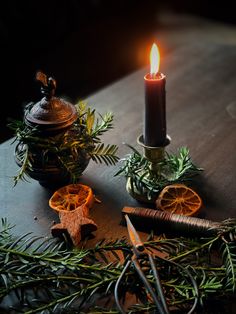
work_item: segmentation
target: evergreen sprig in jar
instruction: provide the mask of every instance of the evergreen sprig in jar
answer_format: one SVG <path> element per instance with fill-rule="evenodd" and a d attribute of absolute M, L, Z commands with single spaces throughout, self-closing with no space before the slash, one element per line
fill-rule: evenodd
<path fill-rule="evenodd" d="M 116 145 L 104 145 L 99 138 L 104 132 L 112 128 L 113 115 L 108 113 L 101 117 L 100 123 L 95 117 L 95 110 L 90 109 L 82 102 L 75 105 L 55 96 L 56 82 L 52 77 L 48 77 L 43 72 L 38 72 L 36 78 L 41 84 L 42 99 L 36 103 L 30 103 L 26 106 L 23 121 L 16 121 L 11 125 L 15 130 L 17 144 L 15 150 L 15 160 L 20 168 L 19 174 L 15 177 L 15 184 L 20 179 L 27 179 L 27 176 L 39 181 L 40 184 L 47 187 L 62 186 L 66 184 L 77 182 L 81 175 L 88 165 L 91 158 L 96 162 L 104 162 L 108 165 L 115 164 L 119 159 L 116 154 L 118 149 Z"/>

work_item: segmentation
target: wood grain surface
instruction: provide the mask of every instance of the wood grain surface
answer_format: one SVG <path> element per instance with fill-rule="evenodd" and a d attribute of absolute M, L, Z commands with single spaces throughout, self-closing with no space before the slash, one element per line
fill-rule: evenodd
<path fill-rule="evenodd" d="M 236 47 L 228 45 L 200 44 L 185 46 L 172 51 L 161 59 L 161 71 L 167 76 L 166 87 L 167 130 L 172 140 L 167 150 L 174 153 L 180 146 L 187 146 L 195 164 L 205 169 L 194 183 L 194 187 L 203 199 L 202 217 L 218 221 L 230 217 L 236 217 L 236 156 L 235 152 L 236 136 Z M 11 223 L 16 225 L 15 232 L 19 234 L 30 231 L 37 235 L 50 236 L 50 228 L 54 221 L 59 222 L 58 215 L 48 206 L 48 201 L 54 191 L 41 187 L 38 182 L 31 179 L 30 183 L 20 182 L 14 188 L 12 179 L 18 168 L 14 161 L 14 147 L 10 140 L 0 145 L 0 216 L 8 218 Z M 143 127 L 144 93 L 144 83 L 143 78 L 149 69 L 141 69 L 91 96 L 87 100 L 89 105 L 101 113 L 112 111 L 115 117 L 113 130 L 107 132 L 103 137 L 105 142 L 118 145 L 120 158 L 130 153 L 130 149 L 122 143 L 127 143 L 141 150 L 135 141 L 142 132 Z M 101 199 L 101 204 L 96 204 L 91 211 L 91 217 L 98 226 L 98 230 L 93 234 L 94 238 L 89 240 L 90 245 L 102 238 L 113 239 L 127 235 L 126 229 L 121 223 L 121 211 L 124 206 L 141 206 L 126 191 L 124 177 L 115 177 L 114 174 L 118 171 L 120 164 L 111 167 L 95 164 L 92 160 L 81 178 L 81 183 L 91 186 L 97 198 Z M 146 232 L 141 234 L 146 237 Z"/>

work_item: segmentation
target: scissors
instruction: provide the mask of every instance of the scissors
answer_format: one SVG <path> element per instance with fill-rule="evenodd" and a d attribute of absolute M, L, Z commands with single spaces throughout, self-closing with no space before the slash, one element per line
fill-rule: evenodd
<path fill-rule="evenodd" d="M 114 292 L 115 300 L 117 306 L 119 310 L 122 314 L 126 313 L 119 300 L 119 288 L 125 273 L 128 269 L 131 264 L 132 263 L 147 291 L 152 298 L 156 306 L 158 313 L 163 314 L 169 314 L 169 312 L 163 290 L 161 283 L 152 253 L 149 252 L 145 247 L 129 218 L 128 215 L 125 215 L 129 237 L 132 244 L 133 250 L 133 255 L 131 259 L 127 262 L 121 274 L 116 283 Z M 148 258 L 153 275 L 155 279 L 155 286 L 157 293 L 155 291 L 147 279 L 141 266 L 140 260 L 146 256 Z"/>

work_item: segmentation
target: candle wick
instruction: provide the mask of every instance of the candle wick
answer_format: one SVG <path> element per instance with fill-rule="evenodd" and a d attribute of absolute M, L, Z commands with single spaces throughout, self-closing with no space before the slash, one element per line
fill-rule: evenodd
<path fill-rule="evenodd" d="M 159 72 L 155 73 L 150 73 L 150 78 L 153 79 L 161 79 L 162 78 L 162 74 Z"/>

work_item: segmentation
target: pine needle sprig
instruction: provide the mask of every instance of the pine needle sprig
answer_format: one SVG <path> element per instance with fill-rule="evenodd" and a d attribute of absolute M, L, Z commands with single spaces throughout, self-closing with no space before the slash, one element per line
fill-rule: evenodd
<path fill-rule="evenodd" d="M 196 166 L 192 161 L 189 154 L 189 150 L 185 147 L 180 148 L 177 154 L 172 154 L 165 152 L 165 159 L 158 164 L 158 172 L 154 174 L 151 169 L 151 165 L 150 161 L 145 158 L 141 153 L 131 146 L 129 144 L 128 146 L 134 153 L 129 154 L 124 158 L 120 160 L 121 164 L 120 170 L 116 174 L 116 176 L 123 175 L 130 180 L 131 187 L 133 192 L 138 191 L 141 195 L 146 194 L 149 199 L 153 198 L 153 195 L 157 195 L 165 186 L 176 183 L 182 183 L 186 182 L 190 180 L 203 169 Z"/>
<path fill-rule="evenodd" d="M 113 127 L 113 116 L 111 112 L 108 112 L 103 116 L 99 114 L 100 118 L 100 121 L 97 119 L 91 135 L 94 139 L 99 140 L 99 138 L 102 134 L 108 130 L 112 129 Z"/>
<path fill-rule="evenodd" d="M 233 242 L 228 242 L 224 241 L 221 246 L 222 254 L 224 265 L 226 271 L 226 275 L 227 275 L 225 279 L 226 281 L 226 288 L 234 292 L 235 292 L 236 286 L 236 245 L 235 241 Z"/>
<path fill-rule="evenodd" d="M 107 166 L 110 165 L 115 165 L 119 159 L 117 155 L 118 147 L 115 145 L 109 145 L 109 144 L 105 146 L 102 142 L 101 144 L 97 144 L 95 148 L 90 154 L 91 157 L 96 163 L 100 163 L 104 162 Z"/>
<path fill-rule="evenodd" d="M 17 162 L 20 166 L 20 170 L 14 178 L 15 186 L 19 180 L 26 180 L 34 170 L 33 164 L 37 163 L 37 169 L 45 169 L 45 165 L 48 163 L 60 168 L 65 177 L 68 177 L 74 184 L 78 181 L 89 161 L 91 159 L 97 163 L 104 163 L 107 165 L 115 165 L 119 158 L 117 154 L 118 146 L 110 144 L 105 145 L 100 138 L 104 133 L 113 128 L 113 115 L 109 112 L 103 116 L 99 114 L 99 118 L 96 118 L 96 110 L 89 108 L 85 102 L 79 102 L 76 106 L 78 113 L 78 117 L 70 129 L 65 132 L 52 136 L 43 137 L 37 127 L 30 127 L 23 121 L 11 121 L 8 126 L 14 131 L 15 135 L 14 142 L 18 142 L 16 153 L 17 158 Z M 37 155 L 41 157 L 36 160 Z"/>
<path fill-rule="evenodd" d="M 181 147 L 178 152 L 178 154 L 170 154 L 166 151 L 166 159 L 164 160 L 164 164 L 163 166 L 171 168 L 169 170 L 169 177 L 168 179 L 174 182 L 179 181 L 185 181 L 190 179 L 198 173 L 198 172 L 203 170 L 203 169 L 196 166 L 192 161 L 189 154 L 189 149 L 185 147 Z"/>
<path fill-rule="evenodd" d="M 63 242 L 58 243 L 53 239 L 46 239 L 42 237 L 35 237 L 30 233 L 17 237 L 13 236 L 12 229 L 6 219 L 2 219 L 2 228 L 0 232 L 0 297 L 3 302 L 7 296 L 12 296 L 9 300 L 13 302 L 10 307 L 15 308 L 15 312 L 34 313 L 118 313 L 114 303 L 107 304 L 105 308 L 101 306 L 100 296 L 112 300 L 114 286 L 124 267 L 124 262 L 132 256 L 131 246 L 126 238 L 110 241 L 100 241 L 95 247 L 88 249 L 77 248 L 73 249 L 66 247 Z M 196 297 L 196 288 L 192 284 L 189 276 L 193 277 L 198 287 L 198 294 L 199 306 L 204 306 L 206 300 L 210 297 L 218 298 L 222 296 L 234 294 L 235 272 L 235 242 L 224 242 L 230 229 L 233 237 L 236 233 L 231 223 L 224 222 L 224 231 L 211 238 L 168 238 L 164 236 L 154 238 L 145 242 L 145 246 L 150 250 L 161 253 L 161 255 L 156 254 L 156 263 L 171 313 L 179 309 L 182 313 L 191 307 Z M 130 268 L 124 278 L 124 291 L 138 295 L 137 303 L 129 308 L 129 313 L 144 313 L 155 309 L 154 305 L 146 295 L 144 287 L 140 286 L 140 281 L 134 268 Z M 147 278 L 152 285 L 155 281 L 144 259 Z M 213 262 L 212 255 L 219 252 L 218 247 L 222 248 L 222 257 L 218 253 L 218 260 Z M 199 313 L 203 313 L 203 308 L 199 307 Z M 19 301 L 20 306 L 16 307 Z"/>
<path fill-rule="evenodd" d="M 29 151 L 27 146 L 25 146 L 19 154 L 18 156 L 21 163 L 21 167 L 20 168 L 18 171 L 17 176 L 16 174 L 13 178 L 14 184 L 14 187 L 20 179 L 21 180 L 27 182 L 29 177 L 27 171 L 27 169 L 31 169 L 31 164 L 30 160 Z"/>

